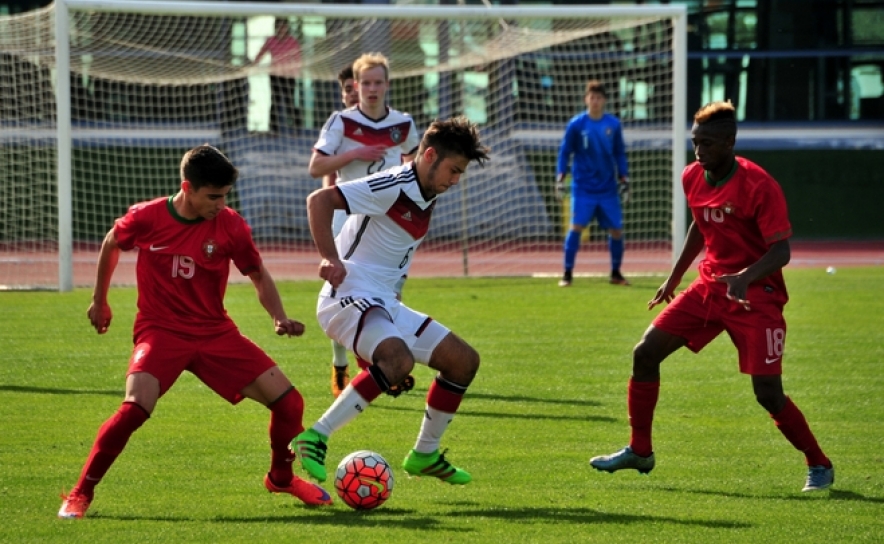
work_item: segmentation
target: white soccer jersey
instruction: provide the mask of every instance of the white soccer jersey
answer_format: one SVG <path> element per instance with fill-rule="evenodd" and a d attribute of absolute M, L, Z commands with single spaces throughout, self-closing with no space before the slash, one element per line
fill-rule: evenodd
<path fill-rule="evenodd" d="M 426 201 L 421 193 L 413 161 L 404 165 L 367 177 L 335 185 L 346 201 L 349 216 L 341 232 L 336 239 L 337 251 L 347 270 L 346 278 L 336 291 L 336 295 L 394 296 L 396 283 L 402 276 L 407 274 L 416 250 L 428 232 L 435 199 Z M 326 283 L 322 294 L 331 294 L 331 286 Z"/>
<path fill-rule="evenodd" d="M 384 144 L 387 148 L 386 154 L 381 160 L 373 162 L 353 161 L 340 169 L 337 173 L 339 183 L 353 180 L 385 170 L 402 164 L 402 155 L 408 155 L 415 152 L 419 143 L 419 137 L 412 116 L 387 107 L 387 113 L 383 118 L 376 120 L 370 119 L 355 106 L 346 110 L 333 113 L 322 128 L 319 138 L 314 146 L 315 150 L 326 155 L 338 155 L 362 146 Z"/>

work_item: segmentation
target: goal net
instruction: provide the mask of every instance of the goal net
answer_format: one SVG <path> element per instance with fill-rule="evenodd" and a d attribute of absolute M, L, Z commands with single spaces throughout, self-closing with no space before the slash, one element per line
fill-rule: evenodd
<path fill-rule="evenodd" d="M 327 116 L 341 107 L 337 73 L 364 52 L 382 52 L 391 64 L 390 106 L 412 114 L 420 133 L 434 119 L 463 113 L 478 124 L 493 158 L 484 168 L 473 164 L 459 185 L 440 197 L 428 237 L 411 271 L 415 275 L 489 276 L 561 273 L 563 239 L 569 212 L 552 190 L 559 144 L 568 119 L 584 110 L 585 81 L 599 78 L 608 88 L 607 110 L 622 119 L 634 196 L 624 211 L 626 248 L 623 270 L 626 275 L 667 270 L 684 227 L 684 207 L 675 188 L 685 159 L 684 122 L 685 10 L 675 6 L 514 6 L 360 5 L 61 0 L 44 9 L 0 19 L 0 287 L 63 289 L 92 285 L 98 248 L 109 227 L 135 202 L 174 193 L 179 185 L 178 164 L 185 150 L 207 142 L 224 151 L 241 170 L 230 204 L 248 220 L 269 268 L 277 279 L 315 278 L 318 261 L 306 219 L 305 197 L 321 184 L 307 173 L 312 147 Z M 280 18 L 287 22 L 301 49 L 297 66 L 283 75 L 266 58 L 252 62 Z M 604 234 L 593 224 L 579 254 L 576 272 L 608 273 L 609 261 Z M 124 254 L 114 281 L 134 283 L 134 254 Z M 282 76 L 289 83 L 274 93 Z"/>

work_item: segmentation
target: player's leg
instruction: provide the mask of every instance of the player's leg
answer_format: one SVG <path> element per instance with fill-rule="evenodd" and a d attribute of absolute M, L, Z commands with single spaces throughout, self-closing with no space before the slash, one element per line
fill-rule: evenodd
<path fill-rule="evenodd" d="M 569 231 L 566 235 L 564 243 L 564 261 L 563 266 L 564 270 L 562 278 L 559 283 L 560 288 L 570 286 L 573 280 L 573 271 L 576 261 L 576 256 L 579 250 L 582 232 L 589 223 L 591 208 L 594 204 L 585 197 L 572 194 L 571 203 L 571 218 Z"/>
<path fill-rule="evenodd" d="M 148 419 L 159 397 L 160 389 L 159 381 L 148 372 L 134 372 L 127 377 L 125 400 L 115 413 L 103 423 L 98 432 L 78 480 L 70 493 L 62 495 L 63 503 L 57 515 L 62 518 L 82 518 L 85 514 L 94 498 L 94 490 L 123 450 L 132 434 Z"/>
<path fill-rule="evenodd" d="M 331 504 L 330 496 L 324 489 L 294 476 L 292 465 L 295 457 L 289 446 L 292 439 L 303 430 L 303 398 L 283 372 L 263 350 L 242 334 L 224 334 L 200 345 L 199 357 L 189 367 L 190 371 L 220 396 L 232 404 L 236 404 L 247 397 L 266 406 L 270 411 L 269 433 L 271 454 L 270 469 L 264 477 L 264 485 L 270 492 L 289 494 L 309 505 Z"/>
<path fill-rule="evenodd" d="M 348 351 L 346 347 L 335 340 L 331 340 L 332 356 L 331 390 L 334 398 L 338 397 L 342 391 L 346 388 L 350 381 L 348 357 Z M 347 213 L 343 210 L 335 210 L 332 223 L 332 231 L 335 237 L 340 233 L 347 218 Z"/>
<path fill-rule="evenodd" d="M 723 327 L 717 320 L 717 308 L 708 305 L 705 297 L 694 288 L 695 284 L 670 303 L 654 320 L 633 350 L 633 362 L 632 375 L 629 380 L 627 402 L 630 430 L 630 445 L 613 454 L 595 457 L 590 460 L 590 465 L 598 470 L 612 472 L 623 469 L 632 468 L 646 474 L 654 468 L 655 462 L 652 439 L 652 425 L 660 388 L 660 363 L 673 353 L 685 345 L 695 352 L 699 351 L 722 331 Z"/>
<path fill-rule="evenodd" d="M 305 470 L 318 481 L 324 481 L 327 477 L 325 461 L 329 437 L 365 410 L 367 406 L 381 394 L 409 374 L 414 365 L 414 359 L 388 309 L 399 305 L 397 300 L 385 301 L 385 306 L 362 299 L 355 299 L 342 308 L 339 300 L 328 297 L 321 301 L 317 316 L 327 335 L 345 344 L 355 344 L 357 357 L 373 361 L 366 371 L 356 376 L 313 426 L 295 437 L 295 449 Z"/>
<path fill-rule="evenodd" d="M 412 391 L 416 383 L 413 374 L 408 374 L 402 381 L 391 386 L 385 393 L 390 396 L 397 397 L 404 393 Z M 407 280 L 407 275 L 402 275 L 393 288 L 397 298 L 401 303 L 405 281 Z M 362 369 L 367 369 L 367 363 L 360 358 L 357 358 L 357 362 Z"/>
<path fill-rule="evenodd" d="M 271 468 L 264 478 L 265 488 L 272 493 L 281 493 L 291 495 L 308 505 L 324 505 L 333 504 L 329 493 L 319 486 L 303 480 L 293 473 L 292 466 L 295 456 L 289 445 L 294 438 L 303 431 L 303 414 L 304 404 L 303 397 L 285 376 L 279 368 L 275 366 L 266 370 L 257 379 L 242 390 L 242 394 L 264 404 L 271 412 L 269 431 L 271 454 Z"/>
<path fill-rule="evenodd" d="M 628 281 L 623 277 L 621 270 L 624 252 L 623 225 L 622 212 L 619 197 L 600 199 L 596 215 L 600 228 L 608 230 L 608 245 L 611 261 L 610 283 L 618 285 L 629 285 Z"/>
<path fill-rule="evenodd" d="M 784 437 L 798 450 L 804 453 L 808 471 L 804 491 L 822 490 L 831 486 L 834 481 L 834 469 L 830 460 L 821 449 L 802 412 L 784 392 L 781 377 L 786 331 L 786 325 L 780 305 L 759 303 L 753 293 L 753 310 L 750 317 L 746 311 L 734 311 L 728 326 L 728 330 L 738 350 L 741 372 L 751 375 L 753 390 L 757 401 L 769 414 Z"/>
<path fill-rule="evenodd" d="M 403 468 L 410 474 L 432 476 L 452 484 L 467 484 L 473 479 L 469 473 L 446 460 L 440 446 L 442 436 L 452 421 L 467 389 L 477 373 L 480 362 L 479 354 L 467 343 L 443 326 L 434 321 L 429 324 L 413 346 L 416 358 L 421 361 L 429 361 L 428 366 L 439 371 L 428 392 L 423 421 L 415 445 L 403 462 Z"/>
<path fill-rule="evenodd" d="M 135 340 L 135 346 L 129 361 L 125 398 L 119 409 L 100 428 L 75 486 L 67 496 L 63 496 L 64 501 L 58 515 L 64 518 L 79 518 L 83 516 L 94 498 L 94 490 L 125 447 L 130 437 L 150 416 L 158 400 L 174 383 L 192 359 L 194 351 L 192 344 L 166 331 L 149 329 L 140 333 Z"/>

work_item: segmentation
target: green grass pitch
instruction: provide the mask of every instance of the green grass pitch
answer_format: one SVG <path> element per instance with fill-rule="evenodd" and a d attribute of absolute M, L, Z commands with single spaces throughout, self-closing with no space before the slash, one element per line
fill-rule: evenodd
<path fill-rule="evenodd" d="M 738 373 L 735 350 L 725 335 L 697 356 L 682 349 L 665 362 L 655 425 L 656 468 L 650 475 L 597 473 L 587 466 L 588 457 L 617 450 L 628 442 L 625 398 L 632 348 L 658 310 L 645 310 L 662 278 L 636 278 L 629 288 L 609 286 L 603 278 L 578 278 L 571 289 L 558 289 L 555 279 L 409 279 L 404 300 L 443 322 L 476 347 L 483 358 L 480 370 L 443 442 L 450 459 L 473 473 L 474 483 L 460 488 L 429 479 L 409 479 L 398 466 L 417 436 L 431 370 L 416 368 L 417 389 L 397 399 L 381 396 L 366 412 L 331 438 L 329 468 L 357 448 L 377 450 L 392 463 L 397 482 L 391 499 L 377 511 L 355 513 L 338 500 L 332 508 L 308 508 L 264 491 L 261 480 L 269 462 L 266 409 L 248 400 L 233 408 L 187 373 L 165 397 L 100 485 L 86 520 L 56 520 L 60 491 L 74 483 L 98 428 L 121 402 L 135 303 L 134 288 L 116 288 L 110 295 L 115 317 L 108 335 L 97 336 L 84 315 L 92 292 L 83 288 L 70 293 L 0 293 L 0 507 L 0 542 L 159 542 L 460 543 L 642 543 L 880 542 L 884 535 L 884 412 L 883 267 L 840 269 L 832 276 L 819 269 L 786 269 L 790 293 L 784 383 L 838 469 L 834 489 L 816 494 L 800 493 L 805 475 L 803 456 L 787 443 L 752 396 L 749 378 Z M 277 360 L 306 399 L 305 424 L 310 425 L 329 404 L 330 345 L 316 324 L 314 311 L 319 282 L 280 283 L 289 314 L 307 324 L 303 338 L 277 338 L 250 285 L 230 286 L 226 306 L 242 330 Z"/>

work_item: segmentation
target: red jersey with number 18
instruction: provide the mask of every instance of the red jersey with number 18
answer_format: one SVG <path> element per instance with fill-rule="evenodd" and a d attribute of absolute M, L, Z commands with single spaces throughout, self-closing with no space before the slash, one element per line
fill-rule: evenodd
<path fill-rule="evenodd" d="M 753 162 L 737 156 L 735 167 L 728 177 L 718 183 L 708 182 L 703 167 L 696 161 L 685 168 L 682 178 L 684 191 L 696 225 L 705 239 L 706 253 L 699 267 L 701 279 L 711 288 L 722 295 L 726 293 L 726 284 L 714 280 L 715 276 L 738 272 L 758 261 L 768 250 L 770 245 L 792 235 L 785 198 L 780 186 L 766 171 Z M 752 291 L 764 288 L 785 303 L 788 297 L 782 271 L 780 270 L 750 286 L 747 296 L 752 300 Z"/>
<path fill-rule="evenodd" d="M 135 335 L 146 327 L 159 327 L 184 334 L 204 336 L 236 330 L 236 326 L 227 314 L 223 302 L 232 261 L 243 275 L 259 269 L 262 262 L 246 221 L 235 211 L 227 207 L 212 220 L 182 218 L 174 209 L 171 196 L 133 205 L 125 215 L 116 221 L 114 229 L 118 246 L 123 250 L 139 249 L 136 268 L 138 291 L 138 312 L 135 323 Z"/>

